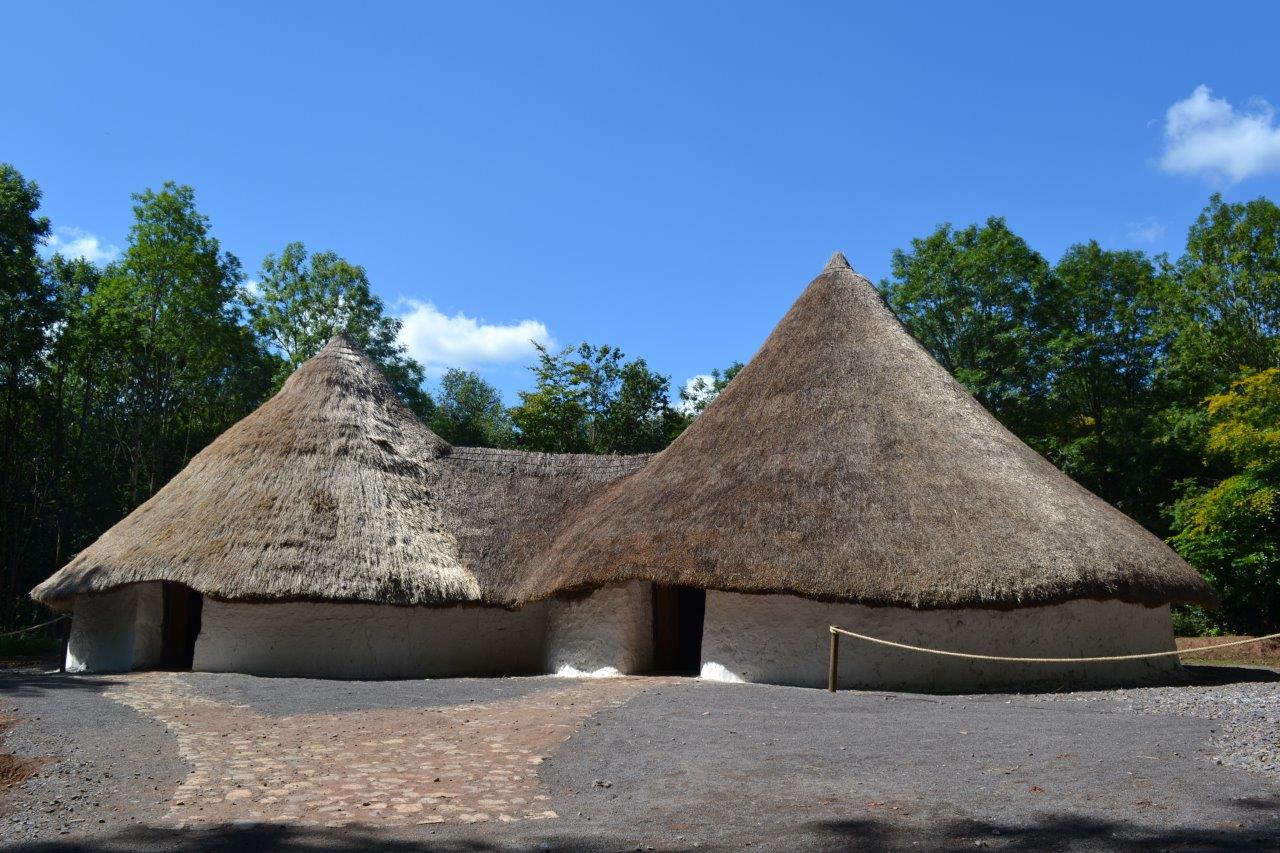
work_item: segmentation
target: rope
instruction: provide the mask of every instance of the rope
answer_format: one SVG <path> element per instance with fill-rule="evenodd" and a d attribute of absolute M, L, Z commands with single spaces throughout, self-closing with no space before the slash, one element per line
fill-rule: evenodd
<path fill-rule="evenodd" d="M 890 641 L 846 630 L 833 625 L 829 628 L 832 634 L 841 634 L 874 643 L 906 650 L 967 659 L 1030 663 L 1075 663 L 1116 661 L 1146 659 L 1200 653 L 1211 650 L 1260 642 L 1280 637 L 1279 633 L 1243 640 L 1234 641 L 1190 649 L 1128 655 L 1066 658 L 1042 657 L 1018 657 L 976 654 L 942 650 Z"/>
<path fill-rule="evenodd" d="M 64 619 L 69 618 L 65 613 L 55 618 L 46 622 L 7 633 L 0 634 L 0 638 L 4 638 L 27 633 L 56 623 Z"/>

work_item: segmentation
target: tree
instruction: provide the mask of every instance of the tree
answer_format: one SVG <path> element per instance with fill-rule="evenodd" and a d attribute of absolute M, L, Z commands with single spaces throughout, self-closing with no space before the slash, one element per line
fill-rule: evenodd
<path fill-rule="evenodd" d="M 88 310 L 110 360 L 97 380 L 111 389 L 120 418 L 113 433 L 128 462 L 127 506 L 132 507 L 159 488 L 194 452 L 257 404 L 266 385 L 265 359 L 250 330 L 242 325 L 237 293 L 242 277 L 239 261 L 210 235 L 208 219 L 196 209 L 193 189 L 167 182 L 159 192 L 148 190 L 134 196 L 135 220 L 122 261 L 107 268 L 89 300 Z"/>
<path fill-rule="evenodd" d="M 1155 331 L 1155 294 L 1160 275 L 1155 263 L 1138 251 L 1105 251 L 1094 241 L 1070 247 L 1054 269 L 1051 284 L 1040 289 L 1037 301 L 1038 324 L 1045 330 L 1048 371 L 1047 409 L 1038 440 L 1047 455 L 1067 473 L 1105 499 L 1150 524 L 1159 523 L 1159 505 L 1172 497 L 1166 489 L 1153 488 L 1151 473 L 1159 465 L 1158 452 L 1153 452 L 1152 418 L 1158 405 L 1153 386 L 1162 342 Z"/>
<path fill-rule="evenodd" d="M 706 409 L 732 381 L 744 366 L 741 362 L 735 361 L 722 371 L 717 368 L 712 369 L 709 375 L 693 377 L 680 394 L 684 410 L 691 415 L 696 416 Z"/>
<path fill-rule="evenodd" d="M 423 420 L 429 420 L 434 409 L 430 395 L 421 388 L 425 376 L 422 366 L 406 354 L 404 346 L 397 341 L 402 321 L 385 313 L 384 303 L 372 293 L 365 269 L 327 251 L 309 255 L 301 242 L 288 243 L 279 257 L 269 254 L 264 258 L 257 287 L 243 292 L 252 328 L 281 359 L 274 377 L 276 389 L 303 362 L 315 354 L 336 332 L 346 331 L 381 369 L 401 397 Z"/>
<path fill-rule="evenodd" d="M 515 443 L 514 425 L 497 389 L 474 372 L 454 368 L 446 371 L 441 380 L 440 387 L 430 425 L 437 434 L 452 444 L 463 446 L 510 447 Z"/>
<path fill-rule="evenodd" d="M 570 360 L 573 350 L 568 348 L 553 354 L 542 344 L 534 342 L 538 352 L 538 364 L 530 368 L 535 374 L 535 390 L 518 392 L 522 403 L 511 409 L 510 414 L 519 432 L 519 443 L 522 448 L 544 452 L 586 452 L 588 448 L 585 435 L 585 422 L 587 418 L 586 393 Z"/>
<path fill-rule="evenodd" d="M 1171 378 L 1182 386 L 1187 400 L 1199 400 L 1207 395 L 1221 392 L 1242 369 L 1262 370 L 1280 366 L 1280 207 L 1263 197 L 1246 203 L 1227 204 L 1216 193 L 1189 230 L 1186 250 L 1162 294 L 1162 325 L 1172 339 L 1167 370 Z"/>
<path fill-rule="evenodd" d="M 1233 473 L 1207 489 L 1194 489 L 1176 504 L 1174 511 L 1174 535 L 1169 542 L 1216 586 L 1222 597 L 1222 609 L 1213 618 L 1223 629 L 1262 634 L 1280 628 L 1280 368 L 1243 373 L 1225 393 L 1208 397 L 1205 407 L 1211 424 L 1206 452 L 1228 463 Z"/>
<path fill-rule="evenodd" d="M 533 369 L 537 385 L 532 392 L 520 392 L 521 404 L 510 410 L 523 448 L 548 452 L 627 453 L 655 451 L 670 443 L 685 421 L 671 409 L 668 399 L 669 378 L 651 372 L 642 358 L 625 363 L 623 351 L 609 345 L 595 346 L 586 343 L 554 353 L 538 344 L 539 362 Z"/>
<path fill-rule="evenodd" d="M 602 417 L 603 424 L 599 446 L 596 452 L 622 453 L 638 453 L 655 452 L 667 446 L 688 424 L 687 418 L 671 407 L 669 400 L 670 383 L 668 377 L 652 372 L 644 359 L 639 358 L 622 365 L 616 394 L 609 403 Z"/>
<path fill-rule="evenodd" d="M 36 216 L 42 196 L 37 184 L 28 181 L 10 164 L 0 164 L 0 394 L 0 517 L 0 560 L 10 603 L 15 597 L 24 527 L 29 527 L 32 452 L 25 427 L 32 414 L 33 393 L 42 367 L 40 357 L 46 345 L 46 334 L 56 319 L 57 303 L 54 292 L 43 275 L 37 250 L 50 230 L 47 218 Z M 6 608 L 7 621 L 13 619 L 12 609 Z"/>
<path fill-rule="evenodd" d="M 947 223 L 925 238 L 912 240 L 910 251 L 895 250 L 892 260 L 892 279 L 880 283 L 886 299 L 905 325 L 939 362 L 996 416 L 1022 436 L 1044 390 L 1043 335 L 1035 321 L 1034 308 L 1038 293 L 1049 278 L 1049 265 L 999 218 L 989 218 L 984 225 L 955 230 Z"/>

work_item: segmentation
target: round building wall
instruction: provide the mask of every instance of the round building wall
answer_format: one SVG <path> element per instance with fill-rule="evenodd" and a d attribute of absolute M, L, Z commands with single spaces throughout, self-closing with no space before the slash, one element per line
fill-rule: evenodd
<path fill-rule="evenodd" d="M 236 672 L 258 675 L 350 679 L 407 678 L 448 676 L 521 674 L 539 671 L 545 628 L 545 609 L 540 603 L 515 611 L 479 606 L 431 607 L 299 602 L 271 604 L 226 602 L 206 599 L 193 664 L 194 670 Z"/>
<path fill-rule="evenodd" d="M 1061 657 L 1108 656 L 1173 650 L 1174 642 L 1169 606 L 1151 607 L 1117 601 L 1078 600 L 1057 605 L 1005 609 L 926 610 L 823 603 L 786 595 L 753 595 L 708 591 L 702 649 L 703 677 L 810 687 L 826 686 L 831 625 L 888 640 L 952 651 L 1008 656 Z M 1053 688 L 1143 684 L 1166 679 L 1180 668 L 1176 657 L 1083 664 L 1022 664 L 960 659 L 890 648 L 847 637 L 840 638 L 839 685 L 843 688 L 885 689 L 930 692 L 956 692 L 1008 688 Z"/>
<path fill-rule="evenodd" d="M 583 597 L 571 599 L 552 599 L 549 603 L 545 660 L 544 669 L 558 675 L 575 676 L 608 676 L 646 672 L 651 668 L 653 657 L 653 596 L 651 583 L 630 582 L 602 587 Z"/>

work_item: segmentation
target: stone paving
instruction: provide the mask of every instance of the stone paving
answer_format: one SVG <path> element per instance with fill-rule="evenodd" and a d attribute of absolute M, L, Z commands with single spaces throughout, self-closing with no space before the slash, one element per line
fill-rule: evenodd
<path fill-rule="evenodd" d="M 194 693 L 178 673 L 150 673 L 127 676 L 108 690 L 107 696 L 163 723 L 177 738 L 181 754 L 192 769 L 174 794 L 165 819 L 177 827 L 242 821 L 327 826 L 359 824 L 386 826 L 450 823 L 508 822 L 558 817 L 538 776 L 538 765 L 596 712 L 620 705 L 655 681 L 632 679 L 566 683 L 519 698 L 432 708 L 384 710 L 271 717 L 245 706 L 220 702 Z"/>

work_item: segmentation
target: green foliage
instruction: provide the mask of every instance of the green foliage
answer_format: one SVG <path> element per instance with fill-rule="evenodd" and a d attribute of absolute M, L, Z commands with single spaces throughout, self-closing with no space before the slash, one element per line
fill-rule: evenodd
<path fill-rule="evenodd" d="M 1028 438 L 1067 473 L 1110 502 L 1149 523 L 1159 520 L 1159 504 L 1171 496 L 1150 490 L 1150 472 L 1159 462 L 1150 422 L 1158 405 L 1154 383 L 1162 341 L 1155 331 L 1155 299 L 1160 273 L 1155 263 L 1139 251 L 1104 251 L 1095 241 L 1070 247 L 1055 267 L 1051 279 L 1036 293 L 1035 310 L 1044 334 L 1044 356 L 1047 373 L 1041 415 L 1024 423 Z"/>
<path fill-rule="evenodd" d="M 215 436 L 258 405 L 337 330 L 346 329 L 382 368 L 401 396 L 445 439 L 460 445 L 513 446 L 552 452 L 627 453 L 660 450 L 720 393 L 742 367 L 738 362 L 681 391 L 682 413 L 669 406 L 669 379 L 609 345 L 539 352 L 532 388 L 507 412 L 496 389 L 475 373 L 450 369 L 440 381 L 438 406 L 422 388 L 423 370 L 397 343 L 399 323 L 372 292 L 365 270 L 328 251 L 310 255 L 299 242 L 265 259 L 257 287 L 246 290 L 239 262 L 215 240 L 190 188 L 171 184 L 135 196 L 135 221 L 124 257 L 106 268 L 56 256 L 43 263 L 36 253 L 50 226 L 39 214 L 40 190 L 9 165 L 0 167 L 0 623 L 10 627 L 43 619 L 24 592 L 148 497 Z M 888 302 L 922 343 L 1004 423 L 1076 479 L 1157 532 L 1171 523 L 1173 545 L 1223 593 L 1221 612 L 1179 606 L 1174 617 L 1179 632 L 1264 631 L 1280 623 L 1280 208 L 1266 199 L 1228 204 L 1215 195 L 1190 229 L 1185 253 L 1175 262 L 1083 243 L 1071 247 L 1053 269 L 998 218 L 957 230 L 946 224 L 893 256 L 892 279 L 882 284 Z"/>
<path fill-rule="evenodd" d="M 101 281 L 88 298 L 88 313 L 111 360 L 103 363 L 99 382 L 106 382 L 121 402 L 122 429 L 118 433 L 121 449 L 130 458 L 129 504 L 151 494 L 189 457 L 192 439 L 207 440 L 234 422 L 245 409 L 246 402 L 261 396 L 263 356 L 250 330 L 243 325 L 237 297 L 242 275 L 238 258 L 222 251 L 218 240 L 210 235 L 208 219 L 196 210 L 193 189 L 168 182 L 157 192 L 151 190 L 135 195 L 135 220 L 122 261 L 105 269 Z"/>
<path fill-rule="evenodd" d="M 446 371 L 442 378 L 429 425 L 435 433 L 453 445 L 504 448 L 514 446 L 516 440 L 514 425 L 497 389 L 474 372 L 454 368 Z"/>
<path fill-rule="evenodd" d="M 555 354 L 538 344 L 539 363 L 532 368 L 537 382 L 533 391 L 520 393 L 521 403 L 510 411 L 519 433 L 519 443 L 522 448 L 546 452 L 623 453 L 648 452 L 663 448 L 683 427 L 683 418 L 671 408 L 668 400 L 669 378 L 651 372 L 643 359 L 624 362 L 624 354 L 612 345 L 593 346 L 584 342 L 576 349 L 568 348 Z"/>
<path fill-rule="evenodd" d="M 10 164 L 0 164 L 0 562 L 7 606 L 0 617 L 11 622 L 17 617 L 15 596 L 18 589 L 24 534 L 31 524 L 31 506 L 37 495 L 34 483 L 39 464 L 39 442 L 26 426 L 38 417 L 37 391 L 43 368 L 39 358 L 57 316 L 57 294 L 42 275 L 37 251 L 49 230 L 48 220 L 36 215 L 42 197 L 37 184 L 28 181 Z"/>
<path fill-rule="evenodd" d="M 709 375 L 710 380 L 702 376 L 695 377 L 685 388 L 681 389 L 681 400 L 685 411 L 694 416 L 701 414 L 729 384 L 744 366 L 741 362 L 735 361 L 722 371 L 715 367 Z"/>
<path fill-rule="evenodd" d="M 912 240 L 910 251 L 896 250 L 892 259 L 892 278 L 880 284 L 886 300 L 921 343 L 991 412 L 1018 432 L 1041 398 L 1045 369 L 1042 356 L 1046 337 L 1033 312 L 1038 294 L 1051 274 L 1047 262 L 1009 229 L 1003 219 L 992 217 L 983 226 L 973 225 L 956 231 L 947 223 L 925 238 Z"/>
<path fill-rule="evenodd" d="M 1216 622 L 1227 629 L 1245 632 L 1263 632 L 1280 623 L 1280 368 L 1242 374 L 1225 393 L 1212 396 L 1205 402 L 1210 424 L 1206 453 L 1225 460 L 1234 472 L 1208 489 L 1194 489 L 1174 506 L 1174 535 L 1170 541 L 1179 552 L 1211 580 L 1223 595 L 1223 606 Z"/>
<path fill-rule="evenodd" d="M 33 367 L 34 358 L 43 346 L 45 331 L 53 316 L 53 296 L 41 274 L 38 248 L 46 237 L 50 227 L 47 218 L 36 216 L 42 195 L 35 182 L 29 182 L 10 164 L 0 163 L 0 369 L 5 389 L 12 389 L 18 383 L 30 381 L 32 377 L 21 375 L 25 369 Z"/>
<path fill-rule="evenodd" d="M 402 399 L 422 418 L 431 419 L 433 407 L 430 395 L 423 390 L 424 369 L 407 354 L 397 338 L 402 322 L 386 314 L 383 302 L 372 293 L 365 269 L 329 251 L 308 254 L 302 242 L 288 243 L 279 256 L 269 254 L 264 258 L 257 287 L 244 290 L 243 297 L 248 309 L 250 326 L 281 359 L 273 380 L 276 388 L 302 363 L 314 355 L 337 332 L 346 331 L 372 360 L 377 363 Z"/>
<path fill-rule="evenodd" d="M 1188 232 L 1186 252 L 1177 263 L 1176 276 L 1168 278 L 1162 293 L 1162 325 L 1171 338 L 1167 370 L 1171 378 L 1182 386 L 1184 396 L 1191 401 L 1221 391 L 1243 369 L 1263 369 L 1280 366 L 1280 207 L 1265 198 L 1230 205 L 1215 194 Z"/>

